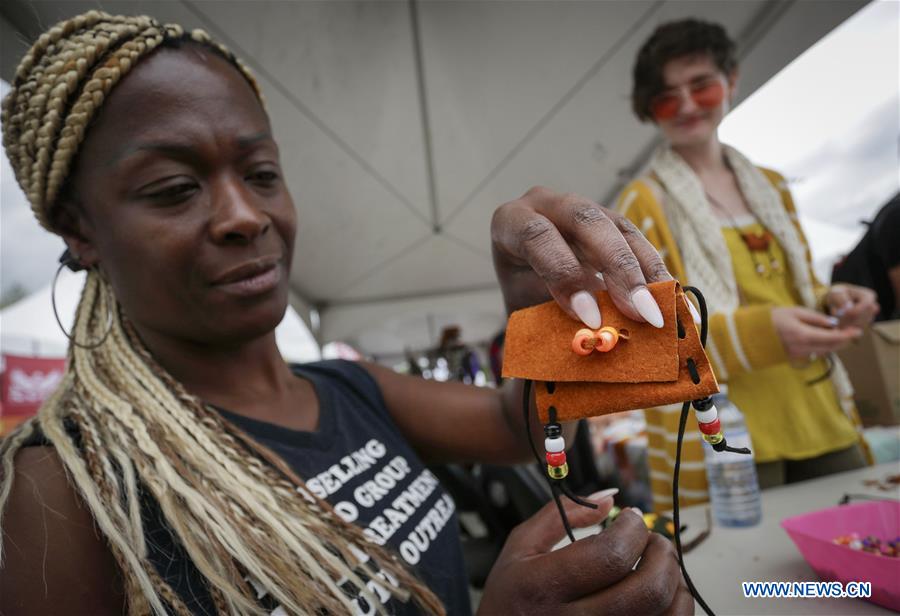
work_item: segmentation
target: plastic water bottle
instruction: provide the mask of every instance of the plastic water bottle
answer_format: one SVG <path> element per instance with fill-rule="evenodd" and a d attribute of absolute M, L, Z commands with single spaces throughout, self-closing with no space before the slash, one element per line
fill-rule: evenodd
<path fill-rule="evenodd" d="M 741 527 L 754 526 L 760 522 L 762 514 L 760 493 L 755 464 L 753 455 L 739 454 L 725 451 L 717 452 L 709 444 L 704 441 L 707 477 L 713 514 L 718 525 L 728 527 Z M 725 393 L 713 395 L 713 400 L 717 409 L 722 431 L 729 446 L 752 448 L 749 434 L 742 413 L 727 397 Z"/>

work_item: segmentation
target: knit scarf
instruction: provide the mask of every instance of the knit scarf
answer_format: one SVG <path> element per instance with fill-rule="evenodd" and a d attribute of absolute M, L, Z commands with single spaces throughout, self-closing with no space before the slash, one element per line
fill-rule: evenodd
<path fill-rule="evenodd" d="M 711 312 L 732 312 L 740 306 L 740 300 L 730 253 L 726 245 L 717 216 L 708 200 L 700 179 L 679 154 L 664 144 L 652 156 L 650 168 L 662 185 L 664 195 L 663 208 L 682 256 L 688 282 L 702 290 Z M 806 247 L 785 208 L 780 194 L 763 173 L 736 149 L 723 144 L 724 156 L 735 175 L 736 181 L 751 212 L 778 241 L 787 259 L 793 282 L 803 304 L 810 309 L 817 309 L 811 269 L 806 260 Z M 852 416 L 852 387 L 842 363 L 833 355 L 832 379 L 844 411 Z"/>

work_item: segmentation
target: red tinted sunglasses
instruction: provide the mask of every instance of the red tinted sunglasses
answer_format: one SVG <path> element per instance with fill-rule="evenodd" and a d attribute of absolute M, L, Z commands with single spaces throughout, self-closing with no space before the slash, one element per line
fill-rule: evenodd
<path fill-rule="evenodd" d="M 697 106 L 706 109 L 713 108 L 721 104 L 726 94 L 721 80 L 717 78 L 712 78 L 687 85 L 690 97 Z M 651 100 L 650 107 L 651 114 L 657 121 L 671 119 L 677 115 L 682 103 L 681 88 L 673 88 L 656 96 Z"/>

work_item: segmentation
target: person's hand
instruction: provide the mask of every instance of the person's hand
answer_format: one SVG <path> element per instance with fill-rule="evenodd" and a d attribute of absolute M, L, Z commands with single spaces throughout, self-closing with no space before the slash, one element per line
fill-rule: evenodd
<path fill-rule="evenodd" d="M 551 502 L 511 533 L 487 580 L 478 611 L 481 616 L 528 614 L 566 615 L 571 614 L 600 614 L 609 615 L 632 614 L 694 614 L 694 601 L 686 586 L 672 544 L 660 535 L 648 531 L 640 515 L 632 510 L 624 510 L 609 528 L 554 551 L 552 547 L 566 536 L 555 502 Z M 605 518 L 612 506 L 612 497 L 607 497 L 592 501 L 599 505 L 597 511 L 565 500 L 565 507 L 572 527 L 582 527 L 598 523 Z"/>
<path fill-rule="evenodd" d="M 816 356 L 839 350 L 861 335 L 863 330 L 853 325 L 842 329 L 837 328 L 837 317 L 830 317 L 804 307 L 777 307 L 772 309 L 772 322 L 789 357 L 793 359 L 811 359 Z"/>
<path fill-rule="evenodd" d="M 880 310 L 877 300 L 877 294 L 869 288 L 843 283 L 832 285 L 825 299 L 826 307 L 829 314 L 839 319 L 839 327 L 843 328 L 850 327 L 866 328 L 871 323 Z"/>
<path fill-rule="evenodd" d="M 601 326 L 601 316 L 594 297 L 595 290 L 606 288 L 618 309 L 632 320 L 648 322 L 657 327 L 663 327 L 663 316 L 645 284 L 672 278 L 659 254 L 632 223 L 620 215 L 578 195 L 558 193 L 539 187 L 530 190 L 520 198 L 500 206 L 494 213 L 491 226 L 492 246 L 495 268 L 509 312 L 553 298 L 571 316 L 593 329 Z"/>

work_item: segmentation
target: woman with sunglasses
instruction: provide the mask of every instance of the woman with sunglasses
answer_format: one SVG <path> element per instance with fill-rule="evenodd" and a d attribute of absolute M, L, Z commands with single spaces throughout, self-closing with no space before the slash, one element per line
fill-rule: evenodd
<path fill-rule="evenodd" d="M 753 443 L 762 488 L 859 467 L 866 462 L 859 434 L 859 425 L 846 372 L 832 353 L 859 337 L 879 309 L 871 290 L 848 285 L 826 288 L 817 281 L 811 268 L 810 253 L 784 178 L 774 171 L 754 166 L 737 150 L 721 143 L 716 132 L 734 97 L 738 74 L 734 44 L 720 25 L 689 19 L 660 25 L 638 52 L 633 72 L 632 106 L 639 120 L 655 123 L 665 141 L 654 153 L 647 172 L 622 190 L 616 209 L 633 222 L 658 249 L 676 278 L 702 289 L 711 309 L 709 353 L 720 382 L 727 384 L 730 399 L 744 412 Z M 671 481 L 678 421 L 677 409 L 647 409 L 652 487 L 656 507 L 671 507 Z M 708 500 L 700 439 L 686 439 L 680 480 L 684 503 L 696 503 Z"/>

